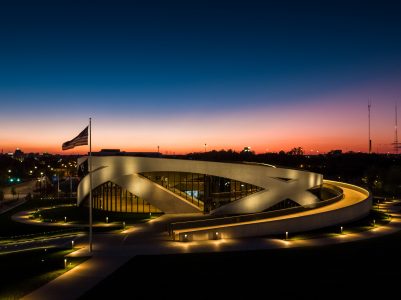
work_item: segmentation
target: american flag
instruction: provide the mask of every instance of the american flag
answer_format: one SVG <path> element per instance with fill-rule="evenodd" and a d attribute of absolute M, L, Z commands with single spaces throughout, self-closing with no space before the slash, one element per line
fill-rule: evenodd
<path fill-rule="evenodd" d="M 88 145 L 88 125 L 80 134 L 73 139 L 62 144 L 62 150 L 66 150 L 71 149 L 77 146 L 86 145 Z"/>

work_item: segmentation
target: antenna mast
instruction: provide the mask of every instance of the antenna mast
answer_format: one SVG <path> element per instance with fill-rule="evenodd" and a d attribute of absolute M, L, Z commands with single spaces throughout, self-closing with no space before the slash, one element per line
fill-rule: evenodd
<path fill-rule="evenodd" d="M 396 154 L 398 154 L 398 150 L 400 147 L 400 143 L 398 141 L 398 126 L 397 122 L 398 124 L 397 107 L 397 102 L 395 105 L 395 129 L 394 144 L 393 142 L 394 146 L 394 149 Z"/>
<path fill-rule="evenodd" d="M 369 148 L 368 153 L 371 154 L 372 146 L 371 136 L 370 123 L 370 114 L 371 104 L 371 100 L 368 100 L 368 128 Z"/>

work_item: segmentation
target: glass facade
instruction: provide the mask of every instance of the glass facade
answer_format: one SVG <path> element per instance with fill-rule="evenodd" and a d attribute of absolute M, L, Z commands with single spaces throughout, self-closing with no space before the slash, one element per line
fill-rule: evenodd
<path fill-rule="evenodd" d="M 93 190 L 93 208 L 102 210 L 120 212 L 144 213 L 155 212 L 161 212 L 160 210 L 148 203 L 146 201 L 115 184 L 109 181 L 99 186 Z"/>
<path fill-rule="evenodd" d="M 263 189 L 254 185 L 226 178 L 213 176 L 204 174 L 177 172 L 147 172 L 139 174 L 164 187 L 201 208 L 206 212 L 208 212 L 231 202 L 242 198 Z"/>

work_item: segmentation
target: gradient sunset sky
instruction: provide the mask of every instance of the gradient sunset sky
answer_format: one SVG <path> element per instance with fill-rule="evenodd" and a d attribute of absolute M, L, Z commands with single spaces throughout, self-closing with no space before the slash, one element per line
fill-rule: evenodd
<path fill-rule="evenodd" d="M 368 151 L 367 102 L 372 101 L 372 130 L 373 150 L 380 152 L 392 151 L 394 136 L 394 108 L 396 101 L 401 108 L 401 5 L 399 1 L 320 1 L 316 2 L 292 1 L 38 1 L 5 0 L 0 3 L 0 148 L 9 153 L 19 146 L 24 152 L 85 153 L 87 146 L 61 152 L 61 144 L 73 138 L 87 125 L 89 116 L 93 118 L 93 149 L 118 148 L 127 151 L 156 151 L 158 144 L 162 153 L 184 153 L 204 150 L 205 142 L 208 150 L 233 149 L 239 151 L 248 145 L 257 152 L 288 150 L 299 145 L 308 153 L 325 152 L 333 149 Z"/>

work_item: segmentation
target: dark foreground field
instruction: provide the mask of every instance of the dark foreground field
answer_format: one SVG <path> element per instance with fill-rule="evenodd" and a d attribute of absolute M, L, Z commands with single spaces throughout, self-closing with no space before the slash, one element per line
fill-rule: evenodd
<path fill-rule="evenodd" d="M 220 296 L 227 300 L 231 295 L 247 299 L 277 299 L 281 296 L 296 299 L 303 297 L 307 299 L 348 299 L 352 297 L 358 299 L 385 299 L 389 296 L 393 299 L 400 299 L 401 269 L 401 233 L 360 242 L 323 247 L 224 253 L 153 256 L 140 256 L 133 259 L 86 294 L 82 299 L 94 299 L 104 297 L 120 297 L 140 290 L 150 297 L 171 295 L 180 298 L 213 298 Z"/>

